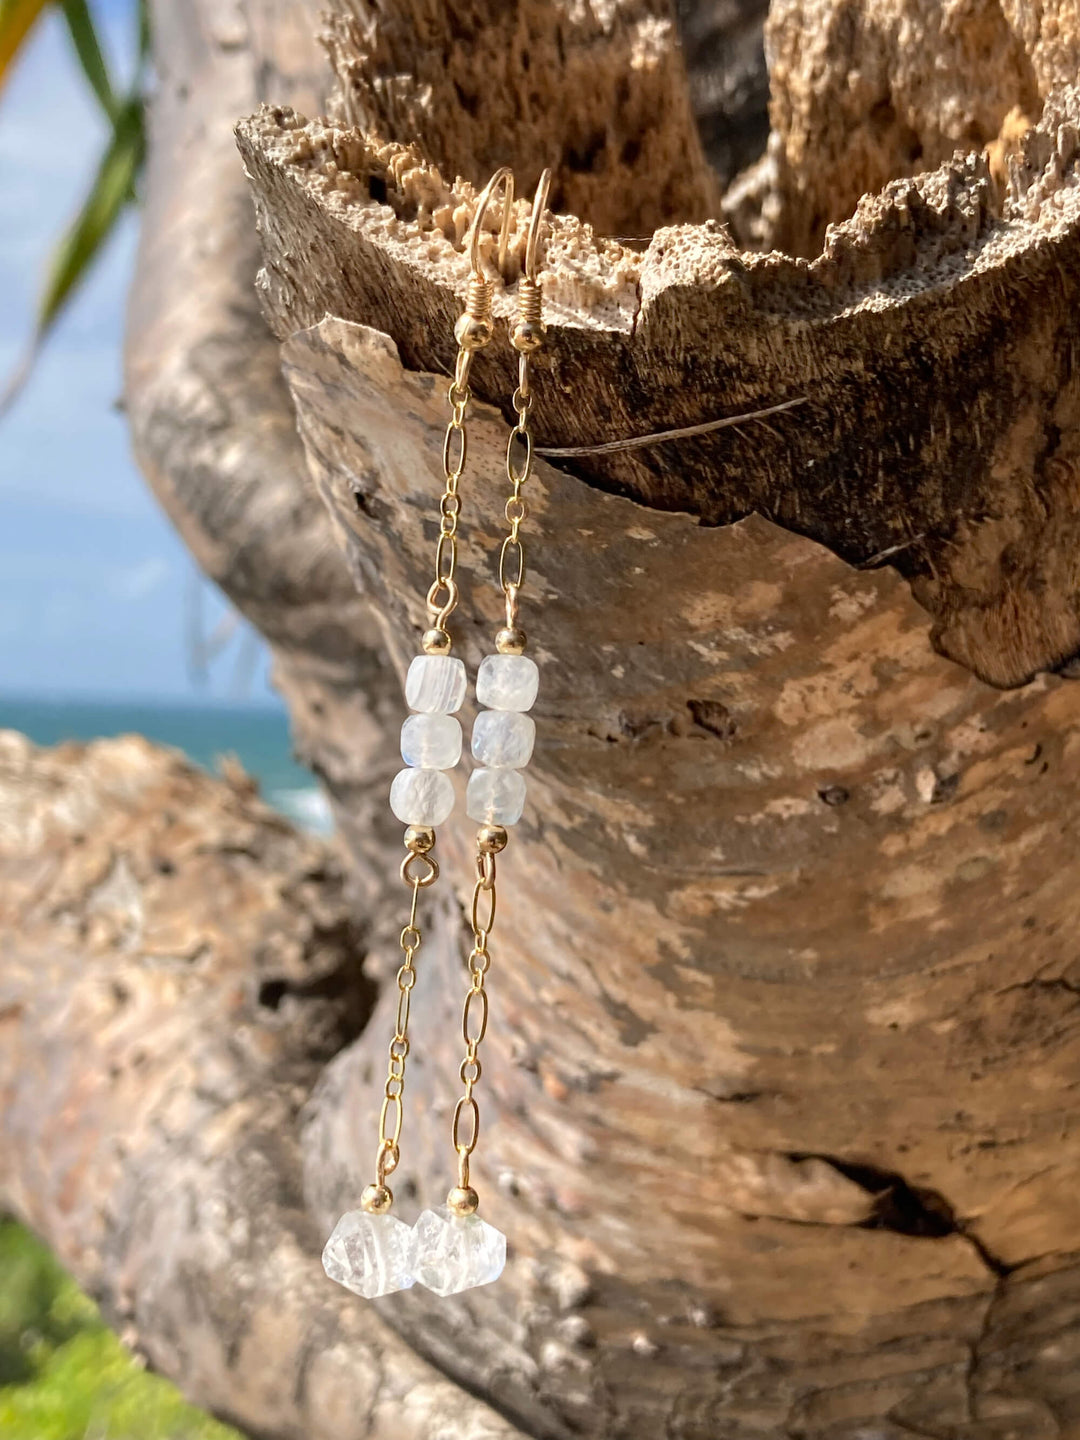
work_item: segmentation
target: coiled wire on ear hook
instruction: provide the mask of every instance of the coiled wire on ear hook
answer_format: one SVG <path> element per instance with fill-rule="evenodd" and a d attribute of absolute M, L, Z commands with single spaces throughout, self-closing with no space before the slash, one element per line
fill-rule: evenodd
<path fill-rule="evenodd" d="M 480 238 L 487 211 L 497 191 L 503 187 L 504 199 L 498 249 L 498 266 L 501 277 L 504 271 L 513 203 L 514 183 L 512 172 L 508 167 L 499 167 L 478 197 L 476 210 L 467 235 L 467 244 L 471 271 L 464 311 L 455 328 L 455 336 L 463 354 L 468 356 L 489 343 L 493 334 L 492 315 L 494 283 L 482 268 L 480 258 Z M 459 357 L 457 384 L 463 389 L 467 383 L 469 362 L 462 363 Z"/>

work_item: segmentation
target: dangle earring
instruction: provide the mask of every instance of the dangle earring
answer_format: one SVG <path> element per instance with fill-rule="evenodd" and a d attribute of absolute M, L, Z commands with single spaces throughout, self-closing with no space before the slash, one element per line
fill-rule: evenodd
<path fill-rule="evenodd" d="M 467 782 L 467 816 L 480 824 L 476 839 L 476 874 L 471 907 L 473 946 L 468 958 L 469 982 L 460 1025 L 466 1053 L 459 1070 L 464 1092 L 456 1103 L 452 1121 L 452 1141 L 457 1157 L 457 1179 L 442 1208 L 422 1212 L 414 1227 L 412 1269 L 416 1280 L 442 1297 L 494 1281 L 503 1271 L 506 1254 L 506 1236 L 478 1216 L 479 1197 L 470 1183 L 470 1160 L 479 1138 L 480 1116 L 474 1089 L 482 1074 L 478 1050 L 487 1030 L 489 1007 L 485 978 L 492 962 L 488 944 L 496 914 L 496 857 L 508 843 L 507 829 L 522 817 L 526 787 L 521 771 L 532 755 L 536 725 L 529 714 L 538 692 L 539 673 L 535 661 L 525 655 L 526 635 L 518 624 L 519 595 L 525 578 L 524 546 L 519 532 L 528 512 L 522 490 L 532 471 L 530 358 L 543 344 L 542 295 L 537 277 L 540 232 L 551 180 L 550 171 L 544 170 L 537 189 L 530 220 L 524 269 L 517 290 L 518 319 L 510 340 L 518 354 L 518 383 L 511 401 L 518 418 L 508 437 L 505 469 L 511 492 L 504 509 L 508 531 L 499 551 L 498 576 L 505 603 L 505 623 L 495 635 L 495 653 L 485 656 L 477 674 L 476 695 L 481 706 L 472 731 L 472 753 L 479 766 Z"/>
<path fill-rule="evenodd" d="M 410 892 L 409 918 L 398 940 L 404 956 L 397 973 L 398 999 L 380 1115 L 374 1181 L 363 1190 L 359 1207 L 340 1218 L 323 1251 L 323 1266 L 330 1278 L 368 1299 L 413 1286 L 413 1230 L 391 1213 L 394 1198 L 386 1180 L 399 1163 L 411 993 L 416 979 L 415 958 L 423 939 L 418 925 L 418 892 L 436 882 L 440 869 L 434 857 L 435 828 L 449 818 L 456 797 L 448 773 L 462 756 L 462 729 L 456 714 L 465 699 L 467 680 L 464 661 L 451 655 L 452 641 L 446 624 L 459 599 L 456 579 L 457 533 L 461 504 L 458 487 L 467 459 L 466 415 L 471 396 L 469 380 L 474 354 L 491 341 L 493 283 L 480 267 L 479 234 L 493 196 L 501 186 L 504 192 L 498 263 L 503 270 L 513 201 L 513 177 L 505 166 L 497 171 L 480 195 L 469 238 L 471 272 L 465 310 L 454 329 L 459 348 L 448 396 L 451 414 L 443 445 L 444 486 L 435 561 L 435 578 L 426 595 L 430 623 L 422 638 L 422 653 L 411 661 L 405 684 L 405 699 L 413 712 L 402 725 L 401 752 L 405 765 L 391 783 L 390 802 L 394 815 L 406 826 L 401 877 Z"/>

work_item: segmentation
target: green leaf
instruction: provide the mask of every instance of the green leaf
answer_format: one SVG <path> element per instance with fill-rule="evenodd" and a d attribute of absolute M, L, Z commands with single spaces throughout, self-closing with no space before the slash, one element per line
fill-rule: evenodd
<path fill-rule="evenodd" d="M 24 40 L 49 0 L 0 0 L 0 86 L 4 82 Z"/>
<path fill-rule="evenodd" d="M 0 416 L 5 412 L 25 384 L 41 346 L 72 293 L 102 249 L 128 202 L 133 198 L 144 151 L 143 111 L 140 97 L 129 98 L 116 115 L 113 134 L 82 207 L 54 252 L 39 302 L 35 335 L 26 355 L 0 397 Z"/>
<path fill-rule="evenodd" d="M 60 0 L 60 5 L 83 72 L 110 121 L 114 119 L 117 109 L 117 101 L 91 15 L 85 0 Z"/>

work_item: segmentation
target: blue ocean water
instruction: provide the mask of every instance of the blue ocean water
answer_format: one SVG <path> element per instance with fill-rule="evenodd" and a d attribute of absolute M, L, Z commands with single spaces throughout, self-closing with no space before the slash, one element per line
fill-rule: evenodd
<path fill-rule="evenodd" d="M 214 772 L 220 755 L 235 754 L 248 773 L 258 780 L 263 798 L 299 825 L 322 833 L 332 828 L 328 806 L 312 775 L 293 759 L 285 711 L 276 706 L 116 700 L 16 697 L 0 695 L 0 729 L 18 729 L 39 745 L 135 733 L 182 751 L 195 763 Z"/>

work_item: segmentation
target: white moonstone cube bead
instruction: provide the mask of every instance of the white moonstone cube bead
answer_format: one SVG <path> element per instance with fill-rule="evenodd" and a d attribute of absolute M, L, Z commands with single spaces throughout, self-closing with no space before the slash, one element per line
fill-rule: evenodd
<path fill-rule="evenodd" d="M 521 817 L 526 795 L 526 782 L 517 770 L 482 768 L 472 772 L 467 786 L 466 809 L 468 817 L 480 824 L 514 825 Z"/>
<path fill-rule="evenodd" d="M 425 1210 L 417 1220 L 412 1231 L 413 1242 L 410 1267 L 418 1282 L 436 1294 L 443 1297 L 492 1282 L 501 1276 L 506 1261 L 506 1239 L 502 1233 L 477 1216 L 456 1217 L 445 1206 L 434 1210 Z"/>
<path fill-rule="evenodd" d="M 405 688 L 406 701 L 411 709 L 425 713 L 453 713 L 460 709 L 466 694 L 467 680 L 464 662 L 454 656 L 419 655 L 412 660 L 407 674 Z"/>
<path fill-rule="evenodd" d="M 438 826 L 448 818 L 454 806 L 454 789 L 449 777 L 440 770 L 425 768 L 406 768 L 399 772 L 393 780 L 390 793 L 390 805 L 395 816 L 405 825 Z"/>
<path fill-rule="evenodd" d="M 369 1299 L 411 1288 L 415 1281 L 412 1265 L 413 1234 L 411 1228 L 392 1214 L 372 1215 L 360 1209 L 344 1214 L 335 1227 L 323 1251 L 323 1266 L 328 1277 L 357 1294 Z"/>
<path fill-rule="evenodd" d="M 533 706 L 538 692 L 539 674 L 537 665 L 531 658 L 523 655 L 496 654 L 487 656 L 482 660 L 477 675 L 476 694 L 479 703 L 492 709 L 521 712 L 528 711 Z"/>
<path fill-rule="evenodd" d="M 477 714 L 472 731 L 472 754 L 481 765 L 499 768 L 519 768 L 527 764 L 533 752 L 536 731 L 535 722 L 527 714 L 503 710 L 487 710 Z"/>
<path fill-rule="evenodd" d="M 460 759 L 462 748 L 462 726 L 454 715 L 439 713 L 420 713 L 409 716 L 403 723 L 401 733 L 401 756 L 408 766 L 444 770 L 454 769 Z"/>

